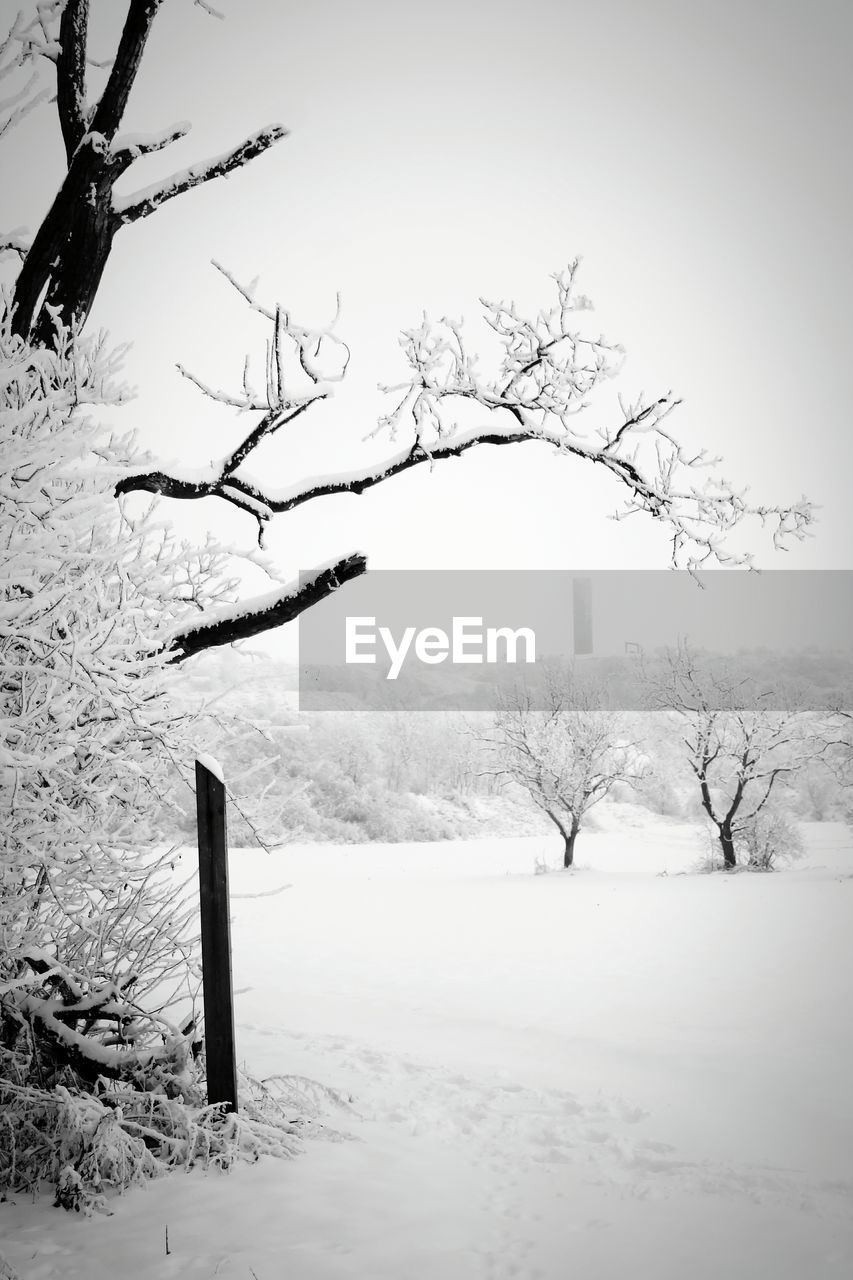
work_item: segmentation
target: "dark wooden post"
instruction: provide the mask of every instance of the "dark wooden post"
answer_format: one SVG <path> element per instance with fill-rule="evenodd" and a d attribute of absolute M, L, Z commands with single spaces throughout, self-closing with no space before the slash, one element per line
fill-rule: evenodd
<path fill-rule="evenodd" d="M 230 934 L 225 793 L 224 781 L 200 760 L 195 762 L 198 833 L 200 901 L 207 1090 L 209 1103 L 226 1103 L 229 1111 L 237 1112 L 237 1092 Z"/>

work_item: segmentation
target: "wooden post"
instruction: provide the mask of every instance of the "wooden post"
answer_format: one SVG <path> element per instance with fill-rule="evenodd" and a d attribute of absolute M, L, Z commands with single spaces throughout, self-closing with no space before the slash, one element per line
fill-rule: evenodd
<path fill-rule="evenodd" d="M 229 1111 L 237 1112 L 237 1092 L 230 934 L 225 797 L 224 781 L 201 760 L 195 762 L 198 833 L 200 901 L 207 1090 L 209 1103 L 226 1103 Z"/>

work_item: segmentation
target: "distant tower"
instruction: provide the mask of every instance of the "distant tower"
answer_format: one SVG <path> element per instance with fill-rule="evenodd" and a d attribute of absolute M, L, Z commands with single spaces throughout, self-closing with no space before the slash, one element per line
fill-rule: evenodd
<path fill-rule="evenodd" d="M 575 656 L 591 655 L 593 651 L 592 600 L 592 577 L 574 577 L 572 581 L 573 597 L 573 648 Z"/>

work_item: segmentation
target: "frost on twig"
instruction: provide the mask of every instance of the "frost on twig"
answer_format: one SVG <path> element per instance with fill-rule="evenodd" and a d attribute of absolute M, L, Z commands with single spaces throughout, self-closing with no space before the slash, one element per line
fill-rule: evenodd
<path fill-rule="evenodd" d="M 589 299 L 575 292 L 578 260 L 554 278 L 557 293 L 553 304 L 530 317 L 511 302 L 481 300 L 485 322 L 497 338 L 501 356 L 490 374 L 481 374 L 479 358 L 470 353 L 459 326 L 445 319 L 435 324 L 426 319 L 400 338 L 410 375 L 404 382 L 385 389 L 395 402 L 379 423 L 393 438 L 411 441 L 412 462 L 454 456 L 475 444 L 539 440 L 551 444 L 560 453 L 605 469 L 628 491 L 615 519 L 642 512 L 668 527 L 673 565 L 694 571 L 709 562 L 749 564 L 750 557 L 727 548 L 726 535 L 746 517 L 753 516 L 772 527 L 775 546 L 805 535 L 813 513 L 805 500 L 786 506 L 751 504 L 745 489 L 737 490 L 714 470 L 715 464 L 703 451 L 686 450 L 664 424 L 680 402 L 669 392 L 650 401 L 641 396 L 631 404 L 619 397 L 619 413 L 611 427 L 587 426 L 584 413 L 601 387 L 620 373 L 625 355 L 621 347 L 581 329 L 577 313 L 590 310 Z M 461 404 L 484 410 L 495 429 L 461 433 L 455 423 Z"/>
<path fill-rule="evenodd" d="M 270 323 L 260 383 L 254 378 L 248 356 L 244 361 L 240 389 L 230 392 L 212 386 L 180 364 L 176 368 L 207 397 L 245 413 L 257 413 L 261 415 L 230 452 L 216 462 L 205 479 L 187 479 L 160 471 L 128 476 L 117 485 L 118 494 L 143 490 L 177 498 L 219 497 L 254 516 L 258 524 L 258 539 L 262 546 L 264 526 L 274 512 L 263 493 L 240 471 L 261 445 L 320 402 L 332 397 L 335 385 L 345 378 L 350 358 L 349 347 L 334 333 L 340 309 L 340 300 L 331 323 L 319 329 L 300 326 L 281 305 L 269 310 L 255 299 L 256 282 L 244 286 L 220 264 L 213 263 L 251 308 Z"/>
<path fill-rule="evenodd" d="M 39 68 L 36 64 L 40 53 L 56 58 L 56 51 L 47 39 L 45 15 L 41 6 L 36 17 L 27 22 L 22 13 L 18 14 L 4 36 L 0 35 L 0 85 L 3 89 L 3 95 L 0 99 L 0 139 L 10 130 L 15 127 L 32 111 L 50 96 L 50 88 L 40 86 Z"/>
<path fill-rule="evenodd" d="M 330 330 L 308 331 L 294 325 L 285 309 L 265 307 L 255 299 L 255 285 L 243 286 L 224 272 L 251 308 L 267 319 L 272 331 L 267 343 L 265 386 L 258 389 L 251 380 L 247 360 L 240 389 L 227 393 L 182 370 L 204 394 L 239 411 L 262 414 L 258 423 L 203 481 L 188 481 L 160 470 L 129 476 L 119 488 L 161 493 L 177 498 L 217 496 L 253 512 L 261 522 L 317 498 L 345 493 L 359 494 L 415 466 L 458 456 L 475 446 L 536 442 L 550 444 L 558 455 L 605 470 L 621 488 L 622 500 L 615 519 L 643 513 L 667 528 L 673 566 L 695 571 L 709 563 L 750 565 L 751 555 L 733 550 L 727 536 L 746 519 L 754 518 L 770 528 L 777 549 L 807 535 L 813 509 L 805 499 L 786 505 L 752 503 L 747 491 L 729 484 L 703 449 L 687 449 L 670 430 L 669 419 L 680 402 L 670 392 L 651 399 L 619 397 L 611 426 L 601 426 L 602 413 L 594 422 L 585 412 L 623 368 L 624 350 L 582 323 L 592 304 L 576 291 L 577 261 L 553 277 L 555 296 L 552 303 L 530 316 L 512 302 L 481 300 L 483 320 L 500 352 L 493 369 L 484 373 L 480 354 L 469 348 L 460 323 L 446 319 L 433 323 L 427 318 L 400 337 L 409 376 L 397 384 L 381 388 L 392 400 L 371 436 L 386 435 L 392 447 L 385 459 L 370 467 L 309 477 L 287 487 L 264 483 L 242 469 L 258 444 L 331 392 L 328 359 L 340 348 L 339 378 L 345 374 L 349 353 Z M 302 378 L 298 391 L 285 375 L 285 346 Z"/>

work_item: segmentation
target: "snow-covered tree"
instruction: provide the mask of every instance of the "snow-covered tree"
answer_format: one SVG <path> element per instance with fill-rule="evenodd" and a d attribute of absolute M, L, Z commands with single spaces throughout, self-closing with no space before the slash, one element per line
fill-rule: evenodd
<path fill-rule="evenodd" d="M 777 546 L 802 535 L 812 517 L 809 503 L 755 504 L 721 477 L 703 450 L 685 449 L 669 431 L 667 420 L 679 401 L 669 394 L 614 403 L 609 426 L 588 426 L 584 410 L 621 368 L 623 351 L 582 322 L 590 301 L 577 291 L 577 261 L 555 277 L 553 298 L 540 310 L 526 313 L 507 300 L 480 300 L 496 360 L 481 365 L 458 324 L 425 320 L 401 336 L 408 374 L 388 390 L 392 406 L 377 428 L 389 437 L 389 453 L 378 465 L 278 485 L 268 462 L 254 467 L 259 448 L 332 394 L 347 370 L 348 350 L 332 330 L 300 327 L 282 306 L 261 306 L 250 289 L 239 288 L 250 305 L 269 320 L 270 336 L 261 387 L 252 386 L 246 373 L 233 395 L 201 387 L 236 409 L 234 444 L 222 458 L 186 472 L 139 466 L 118 481 L 117 492 L 155 492 L 181 501 L 213 496 L 248 513 L 262 530 L 269 519 L 327 495 L 362 493 L 413 467 L 433 464 L 483 445 L 548 444 L 560 459 L 610 473 L 625 503 L 620 515 L 645 514 L 664 525 L 670 535 L 673 563 L 692 567 L 714 561 L 735 562 L 748 559 L 727 547 L 726 535 L 749 515 L 771 526 Z M 116 196 L 114 186 L 141 156 L 168 148 L 188 131 L 185 124 L 147 136 L 121 136 L 122 118 L 162 0 L 129 0 L 123 32 L 103 92 L 95 102 L 88 96 L 89 0 L 41 0 L 30 16 L 18 19 L 0 50 L 0 74 L 22 82 L 7 101 L 7 123 L 38 103 L 42 90 L 25 75 L 47 59 L 55 66 L 57 107 L 68 169 L 31 246 L 15 233 L 5 241 L 23 260 L 15 286 L 13 323 L 17 333 L 50 342 L 54 314 L 68 324 L 86 320 L 116 235 L 199 184 L 234 171 L 286 136 L 279 124 L 260 130 L 224 154 L 129 196 Z M 366 569 L 365 556 L 354 552 L 225 613 L 214 609 L 169 641 L 177 658 L 281 626 Z"/>
<path fill-rule="evenodd" d="M 645 672 L 649 702 L 655 709 L 671 713 L 677 726 L 685 754 L 699 791 L 702 808 L 713 829 L 726 868 L 736 867 L 740 862 L 767 865 L 768 841 L 785 839 L 785 820 L 778 803 L 782 784 L 814 756 L 815 748 L 807 715 L 794 707 L 786 707 L 779 693 L 762 687 L 756 680 L 741 675 L 728 664 L 695 652 L 686 642 L 666 652 Z"/>
<path fill-rule="evenodd" d="M 142 1063 L 164 1054 L 158 1007 L 193 975 L 184 962 L 190 948 L 187 916 L 151 847 L 160 834 L 150 826 L 151 803 L 189 754 L 187 726 L 175 722 L 168 695 L 169 673 L 157 639 L 165 608 L 178 615 L 189 597 L 220 597 L 216 556 L 192 558 L 150 514 L 132 522 L 112 498 L 112 483 L 132 457 L 131 440 L 109 435 L 96 419 L 98 407 L 121 403 L 115 363 L 98 341 L 76 346 L 65 331 L 48 347 L 33 347 L 10 332 L 7 313 L 0 334 L 0 487 L 4 520 L 0 529 L 0 699 L 2 810 L 0 829 L 0 962 L 3 1044 L 25 1076 L 30 1068 L 46 1081 L 132 1075 Z M 152 1016 L 142 1014 L 143 1001 L 159 989 Z M 23 1045 L 38 1045 L 37 1064 Z"/>
<path fill-rule="evenodd" d="M 576 840 L 589 809 L 605 798 L 617 782 L 634 780 L 642 774 L 642 764 L 634 745 L 627 739 L 625 726 L 620 716 L 608 707 L 600 691 L 579 687 L 571 673 L 549 672 L 541 689 L 521 687 L 499 697 L 493 728 L 481 736 L 496 758 L 493 772 L 515 781 L 555 825 L 564 841 L 564 868 L 573 866 Z"/>
<path fill-rule="evenodd" d="M 189 1018 L 176 1025 L 168 1012 L 182 998 L 190 1011 L 199 979 L 195 945 L 195 904 L 176 879 L 173 852 L 162 852 L 161 802 L 177 772 L 189 778 L 200 717 L 174 711 L 177 668 L 168 660 L 161 634 L 184 615 L 226 598 L 232 589 L 225 553 L 179 545 L 153 506 L 131 517 L 113 497 L 115 478 L 133 464 L 133 441 L 110 432 L 99 415 L 122 401 L 117 361 L 97 339 L 80 344 L 61 329 L 50 346 L 33 346 L 11 332 L 8 308 L 0 325 L 0 817 L 0 1105 L 11 1122 L 0 1127 L 0 1187 L 54 1179 L 60 1201 L 73 1208 L 91 1202 L 108 1184 L 121 1185 L 191 1159 L 228 1159 L 285 1141 L 252 1128 L 252 1099 L 245 1128 L 222 1126 L 217 1109 L 205 1110 L 196 1029 Z"/>

